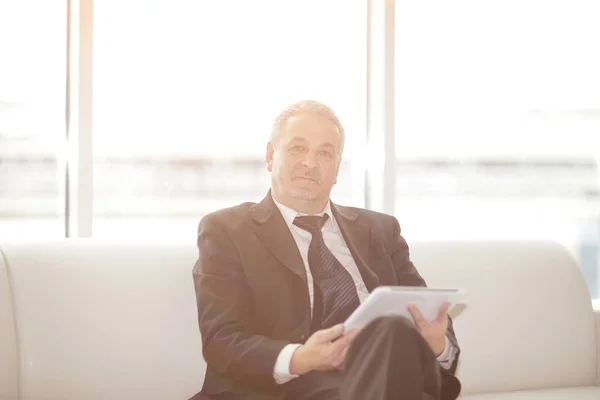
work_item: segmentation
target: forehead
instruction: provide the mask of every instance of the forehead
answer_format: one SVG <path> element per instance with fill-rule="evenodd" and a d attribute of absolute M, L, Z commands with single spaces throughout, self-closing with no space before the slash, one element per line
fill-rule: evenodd
<path fill-rule="evenodd" d="M 341 147 L 341 134 L 337 126 L 330 120 L 322 116 L 307 113 L 303 113 L 290 117 L 282 128 L 282 136 L 286 141 L 295 140 L 304 140 L 316 145 L 323 143 L 329 143 L 334 144 L 337 148 Z"/>

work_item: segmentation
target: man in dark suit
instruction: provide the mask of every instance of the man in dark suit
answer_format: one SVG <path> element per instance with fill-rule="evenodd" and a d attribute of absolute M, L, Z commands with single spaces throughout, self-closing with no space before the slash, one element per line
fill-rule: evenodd
<path fill-rule="evenodd" d="M 398 316 L 381 318 L 354 332 L 344 332 L 342 323 L 373 289 L 382 285 L 426 286 L 410 259 L 408 247 L 400 232 L 398 221 L 394 217 L 368 210 L 337 205 L 330 201 L 330 192 L 336 181 L 344 144 L 344 130 L 338 118 L 328 106 L 312 101 L 303 101 L 287 108 L 276 118 L 266 153 L 266 166 L 271 175 L 271 190 L 260 203 L 246 203 L 209 214 L 201 219 L 198 236 L 199 257 L 193 271 L 203 352 L 208 368 L 201 394 L 218 399 L 314 399 L 318 400 L 391 399 L 456 399 L 461 385 L 454 375 L 460 351 L 445 304 L 436 320 L 427 323 L 415 307 L 411 307 L 412 322 Z"/>

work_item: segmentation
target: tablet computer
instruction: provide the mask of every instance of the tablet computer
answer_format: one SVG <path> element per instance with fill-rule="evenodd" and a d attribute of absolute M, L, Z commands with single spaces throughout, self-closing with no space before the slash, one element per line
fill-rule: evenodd
<path fill-rule="evenodd" d="M 451 289 L 433 288 L 409 286 L 380 286 L 373 290 L 369 295 L 353 313 L 348 318 L 344 323 L 344 327 L 346 332 L 366 325 L 373 320 L 379 317 L 394 315 L 403 316 L 413 321 L 412 317 L 407 307 L 409 304 L 413 304 L 419 309 L 425 320 L 432 321 L 436 318 L 443 303 L 449 301 L 451 306 L 457 302 L 464 294 L 463 289 Z"/>

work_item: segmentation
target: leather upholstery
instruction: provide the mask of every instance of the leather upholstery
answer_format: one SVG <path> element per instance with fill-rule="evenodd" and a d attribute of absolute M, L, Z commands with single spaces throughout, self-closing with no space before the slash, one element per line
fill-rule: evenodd
<path fill-rule="evenodd" d="M 103 400 L 137 398 L 162 400 L 191 398 L 201 387 L 205 370 L 197 324 L 192 269 L 197 256 L 194 244 L 134 243 L 116 243 L 85 239 L 47 242 L 0 244 L 0 391 L 1 399 L 37 400 L 41 398 Z M 522 242 L 409 242 L 413 261 L 430 287 L 461 287 L 466 289 L 465 307 L 455 307 L 451 312 L 462 351 L 458 373 L 463 385 L 463 398 L 471 400 L 582 399 L 600 399 L 597 324 L 600 332 L 600 314 L 593 312 L 590 296 L 579 268 L 565 249 L 552 243 Z M 15 396 L 18 384 L 20 397 Z"/>

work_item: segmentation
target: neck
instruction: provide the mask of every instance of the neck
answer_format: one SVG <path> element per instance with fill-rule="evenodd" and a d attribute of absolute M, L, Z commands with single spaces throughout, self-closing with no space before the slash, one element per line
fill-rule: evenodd
<path fill-rule="evenodd" d="M 292 198 L 288 196 L 280 196 L 276 193 L 272 191 L 272 195 L 275 200 L 281 204 L 299 213 L 308 214 L 317 214 L 323 212 L 327 204 L 328 199 L 323 200 L 319 199 L 313 200 L 307 200 L 295 198 Z"/>

